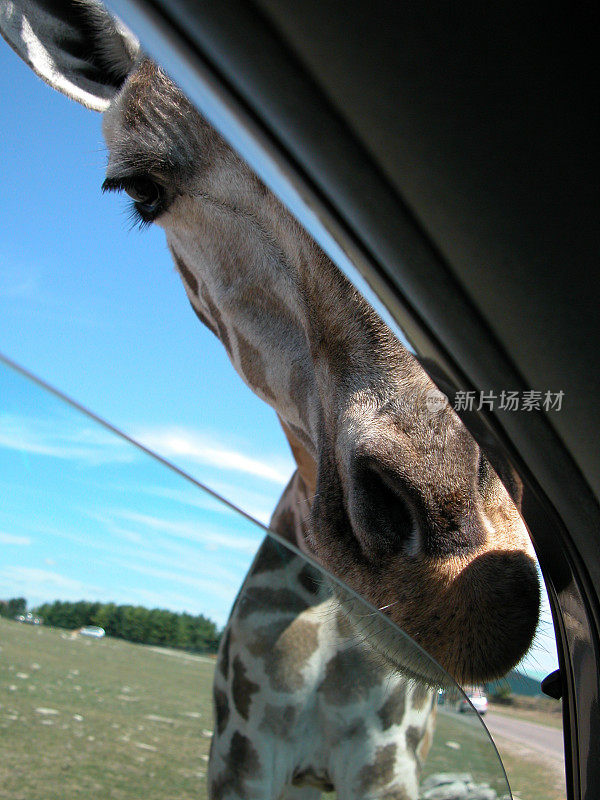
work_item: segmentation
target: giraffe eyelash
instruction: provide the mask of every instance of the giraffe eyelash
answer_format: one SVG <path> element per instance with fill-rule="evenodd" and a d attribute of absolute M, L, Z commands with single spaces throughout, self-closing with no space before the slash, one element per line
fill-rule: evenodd
<path fill-rule="evenodd" d="M 147 175 L 132 175 L 118 178 L 107 178 L 102 185 L 102 192 L 109 191 L 124 192 L 129 195 L 132 201 L 129 215 L 132 228 L 136 227 L 142 229 L 156 220 L 165 211 L 168 204 L 166 191 L 163 186 L 152 177 Z"/>
<path fill-rule="evenodd" d="M 139 209 L 134 201 L 129 201 L 126 206 L 127 216 L 129 223 L 129 231 L 136 229 L 139 231 L 143 231 L 151 226 L 154 220 L 148 219 L 142 216 Z"/>

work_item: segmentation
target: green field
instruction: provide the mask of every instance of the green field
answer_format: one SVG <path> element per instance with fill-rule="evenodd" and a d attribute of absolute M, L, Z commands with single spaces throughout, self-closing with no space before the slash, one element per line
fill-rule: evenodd
<path fill-rule="evenodd" d="M 206 797 L 205 778 L 212 725 L 211 686 L 214 661 L 174 651 L 160 651 L 114 639 L 93 640 L 75 637 L 57 629 L 27 627 L 0 618 L 0 798 L 18 800 L 67 800 L 78 798 L 106 798 L 156 800 L 195 800 Z"/>
<path fill-rule="evenodd" d="M 206 772 L 212 724 L 211 689 L 214 660 L 205 657 L 137 645 L 114 639 L 90 640 L 57 629 L 29 627 L 0 618 L 0 799 L 13 800 L 67 800 L 84 798 L 114 798 L 128 800 L 204 800 L 206 796 Z M 476 781 L 489 782 L 501 795 L 505 792 L 493 750 L 474 718 L 469 724 L 455 716 L 439 714 L 434 743 L 423 774 L 446 771 L 471 773 Z M 513 787 L 522 800 L 552 800 L 559 797 L 551 775 L 541 766 L 507 754 L 505 761 Z"/>
<path fill-rule="evenodd" d="M 471 774 L 474 781 L 478 783 L 487 783 L 501 796 L 507 792 L 504 776 L 494 749 L 491 745 L 487 736 L 476 718 L 466 721 L 456 715 L 451 715 L 438 713 L 434 740 L 424 768 L 422 777 L 441 772 L 458 772 Z M 530 800 L 538 800 L 537 797 Z"/>

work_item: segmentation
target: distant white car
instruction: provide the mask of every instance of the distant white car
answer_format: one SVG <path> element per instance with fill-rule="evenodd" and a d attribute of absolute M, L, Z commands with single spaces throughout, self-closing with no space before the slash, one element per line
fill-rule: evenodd
<path fill-rule="evenodd" d="M 469 702 L 464 698 L 457 703 L 457 710 L 461 713 L 471 712 L 474 708 L 479 715 L 483 716 L 488 711 L 488 699 L 484 692 L 480 690 L 465 691 Z"/>
<path fill-rule="evenodd" d="M 95 638 L 101 638 L 105 636 L 105 631 L 102 627 L 96 626 L 87 626 L 80 629 L 79 633 L 81 636 L 85 636 Z"/>

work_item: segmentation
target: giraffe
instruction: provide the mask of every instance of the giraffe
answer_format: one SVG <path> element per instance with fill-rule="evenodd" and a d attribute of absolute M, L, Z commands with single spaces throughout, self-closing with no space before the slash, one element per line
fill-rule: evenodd
<path fill-rule="evenodd" d="M 103 131 L 109 154 L 104 190 L 127 192 L 140 223 L 161 226 L 194 313 L 221 341 L 240 376 L 278 415 L 298 466 L 273 516 L 272 528 L 345 582 L 414 639 L 459 682 L 475 683 L 506 673 L 529 648 L 538 620 L 539 588 L 531 544 L 514 502 L 450 406 L 432 413 L 423 400 L 435 387 L 416 361 L 286 209 L 139 46 L 137 40 L 95 0 L 0 0 L 0 30 L 10 46 L 50 85 L 103 116 Z M 417 654 L 403 652 L 388 625 L 375 625 L 296 556 L 267 540 L 261 547 L 234 606 L 220 650 L 214 689 L 216 722 L 209 771 L 211 800 L 255 797 L 313 799 L 323 789 L 334 787 L 341 798 L 415 798 L 419 765 L 426 752 L 434 719 L 433 695 L 397 672 L 432 680 Z"/>

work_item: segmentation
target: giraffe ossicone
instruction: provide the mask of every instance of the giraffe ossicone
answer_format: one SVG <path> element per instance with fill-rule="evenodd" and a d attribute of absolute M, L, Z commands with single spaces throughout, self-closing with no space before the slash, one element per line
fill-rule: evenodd
<path fill-rule="evenodd" d="M 11 46 L 47 83 L 93 110 L 104 111 L 103 128 L 109 154 L 104 188 L 128 192 L 139 220 L 162 226 L 193 310 L 224 344 L 232 363 L 246 383 L 277 411 L 299 467 L 272 521 L 275 527 L 388 616 L 461 683 L 476 683 L 502 675 L 517 663 L 531 644 L 539 613 L 539 587 L 531 543 L 514 502 L 450 406 L 427 407 L 435 384 L 284 207 L 160 69 L 141 52 L 138 42 L 94 0 L 67 0 L 48 2 L 0 0 L 0 31 Z M 386 703 L 406 704 L 413 689 L 400 677 L 395 701 L 366 690 L 361 701 L 373 721 L 332 731 L 330 710 L 342 705 L 333 684 L 359 662 L 368 646 L 353 650 L 349 641 L 366 637 L 382 671 L 401 660 L 388 625 L 376 630 L 340 598 L 308 588 L 314 581 L 297 556 L 267 570 L 275 555 L 272 546 L 264 544 L 231 616 L 215 684 L 217 720 L 211 762 L 212 798 L 280 797 L 285 785 L 290 797 L 302 786 L 335 786 L 340 798 L 415 796 L 415 768 L 432 719 L 430 698 L 421 703 L 420 723 L 407 724 L 406 711 L 386 727 Z M 309 725 L 293 697 L 313 706 L 329 761 L 310 755 L 286 733 Z M 326 638 L 341 607 L 348 615 L 351 633 L 335 628 L 338 650 Z M 349 769 L 349 741 L 361 741 L 370 760 Z M 411 752 L 412 776 L 399 783 L 398 766 Z M 272 746 L 272 771 L 266 777 L 264 749 Z M 409 658 L 404 668 L 418 675 L 423 666 Z M 387 739 L 402 730 L 404 746 Z M 269 617 L 275 607 L 279 626 Z"/>

